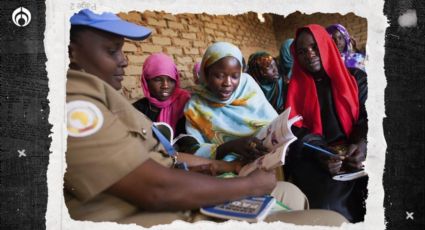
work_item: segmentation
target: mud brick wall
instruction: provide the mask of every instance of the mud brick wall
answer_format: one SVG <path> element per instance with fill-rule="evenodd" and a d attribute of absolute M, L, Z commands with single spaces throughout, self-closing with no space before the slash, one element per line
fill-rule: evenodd
<path fill-rule="evenodd" d="M 144 96 L 140 87 L 140 77 L 145 59 L 152 53 L 163 52 L 173 57 L 181 74 L 181 85 L 184 89 L 193 85 L 192 69 L 195 62 L 200 61 L 205 50 L 212 43 L 218 41 L 225 41 L 233 43 L 240 48 L 245 58 L 248 59 L 249 55 L 258 50 L 265 50 L 274 55 L 278 55 L 280 45 L 284 39 L 292 37 L 296 28 L 309 23 L 317 23 L 325 26 L 337 22 L 348 25 L 349 32 L 355 35 L 360 47 L 364 46 L 366 39 L 366 21 L 352 14 L 345 16 L 334 14 L 325 14 L 303 15 L 297 12 L 286 17 L 272 14 L 264 14 L 264 23 L 259 20 L 257 13 L 251 12 L 239 15 L 219 15 L 197 14 L 180 14 L 174 15 L 170 13 L 151 11 L 139 12 L 134 11 L 126 13 L 120 13 L 119 16 L 126 20 L 148 27 L 153 31 L 151 36 L 143 41 L 126 41 L 123 49 L 129 61 L 129 65 L 126 69 L 126 75 L 124 79 L 122 93 L 132 102 Z"/>
<path fill-rule="evenodd" d="M 289 38 L 294 38 L 296 29 L 305 25 L 310 24 L 319 24 L 325 27 L 337 23 L 341 24 L 346 27 L 351 36 L 356 40 L 358 49 L 365 52 L 365 47 L 367 39 L 367 21 L 365 18 L 359 17 L 352 13 L 346 15 L 336 14 L 327 14 L 317 13 L 309 15 L 303 14 L 299 12 L 294 13 L 289 15 L 285 18 L 276 15 L 273 17 L 274 21 L 276 35 L 277 41 L 283 41 Z"/>
<path fill-rule="evenodd" d="M 259 20 L 256 13 L 249 13 L 241 15 L 220 15 L 216 16 L 204 14 L 185 14 L 173 15 L 169 13 L 147 11 L 142 13 L 138 12 L 130 12 L 127 14 L 119 14 L 120 17 L 132 22 L 149 27 L 153 31 L 152 36 L 143 42 L 127 41 L 124 46 L 124 51 L 129 59 L 129 65 L 126 69 L 126 75 L 123 85 L 123 93 L 132 101 L 137 99 L 143 96 L 140 87 L 140 76 L 144 60 L 152 53 L 159 52 L 167 53 L 173 57 L 181 74 L 181 83 L 182 87 L 187 87 L 193 85 L 192 76 L 192 70 L 194 63 L 201 60 L 204 50 L 212 43 L 218 41 L 225 41 L 230 42 L 238 46 L 242 51 L 245 57 L 248 58 L 249 54 L 258 50 L 267 50 L 277 55 L 277 43 L 271 17 L 266 17 L 266 21 L 262 24 Z"/>

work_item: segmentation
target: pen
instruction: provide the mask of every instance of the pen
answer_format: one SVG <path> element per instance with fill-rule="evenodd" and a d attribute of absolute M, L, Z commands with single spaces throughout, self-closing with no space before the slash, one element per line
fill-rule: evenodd
<path fill-rule="evenodd" d="M 320 147 L 309 144 L 305 142 L 304 141 L 303 145 L 310 148 L 318 151 L 325 154 L 326 155 L 333 157 L 336 157 L 337 155 L 327 150 Z"/>

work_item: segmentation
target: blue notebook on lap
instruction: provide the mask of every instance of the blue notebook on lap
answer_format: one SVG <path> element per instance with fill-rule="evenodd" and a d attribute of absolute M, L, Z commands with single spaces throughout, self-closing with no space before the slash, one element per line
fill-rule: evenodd
<path fill-rule="evenodd" d="M 264 220 L 267 215 L 270 211 L 272 207 L 275 202 L 275 198 L 271 196 L 257 196 L 245 198 L 241 200 L 233 201 L 218 205 L 205 207 L 201 208 L 200 212 L 206 215 L 218 218 L 225 219 L 229 219 L 245 221 L 250 222 L 256 222 Z"/>

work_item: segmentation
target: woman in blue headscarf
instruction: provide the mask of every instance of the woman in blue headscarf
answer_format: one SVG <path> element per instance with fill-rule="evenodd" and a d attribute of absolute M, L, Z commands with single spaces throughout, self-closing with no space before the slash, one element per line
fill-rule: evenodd
<path fill-rule="evenodd" d="M 238 158 L 242 160 L 251 160 L 265 153 L 266 149 L 262 146 L 260 141 L 252 136 L 260 129 L 272 121 L 277 115 L 277 113 L 267 100 L 259 86 L 252 77 L 247 74 L 242 72 L 242 52 L 235 46 L 226 42 L 218 42 L 211 45 L 206 51 L 201 62 L 200 73 L 200 84 L 195 87 L 191 98 L 185 107 L 186 125 L 186 129 L 187 133 L 192 135 L 202 142 L 195 155 L 213 159 L 220 159 L 231 161 Z"/>
<path fill-rule="evenodd" d="M 284 41 L 281 46 L 279 53 L 278 61 L 278 65 L 280 73 L 283 77 L 286 84 L 288 84 L 291 77 L 292 71 L 293 61 L 294 63 L 293 57 L 290 51 L 290 47 L 294 39 L 291 38 Z"/>

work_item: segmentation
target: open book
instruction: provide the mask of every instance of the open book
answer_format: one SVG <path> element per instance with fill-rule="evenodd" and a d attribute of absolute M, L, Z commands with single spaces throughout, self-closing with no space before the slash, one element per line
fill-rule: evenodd
<path fill-rule="evenodd" d="M 197 148 L 199 147 L 200 143 L 194 136 L 187 134 L 181 134 L 174 138 L 174 132 L 171 126 L 168 124 L 164 122 L 154 122 L 153 124 L 157 127 L 160 132 L 168 139 L 176 151 L 179 152 L 192 153 L 196 152 Z"/>
<path fill-rule="evenodd" d="M 276 202 L 272 196 L 256 196 L 254 197 L 250 197 L 235 201 L 228 202 L 223 204 L 201 208 L 200 212 L 206 215 L 218 218 L 225 219 L 231 219 L 244 221 L 251 222 L 255 222 L 264 220 Z"/>
<path fill-rule="evenodd" d="M 350 172 L 342 171 L 337 174 L 331 178 L 335 179 L 333 180 L 342 181 L 346 181 L 355 180 L 355 179 L 363 177 L 368 175 L 364 169 L 360 169 Z"/>
<path fill-rule="evenodd" d="M 258 168 L 263 168 L 269 170 L 273 169 L 279 166 L 284 165 L 286 153 L 289 145 L 297 139 L 295 135 L 291 132 L 291 126 L 296 122 L 303 118 L 300 116 L 296 116 L 289 120 L 290 109 L 292 108 L 288 108 L 276 118 L 267 126 L 263 127 L 256 136 L 269 151 L 270 152 L 261 157 L 257 159 L 253 162 L 242 167 L 239 173 L 240 176 L 245 176 L 254 171 Z"/>

